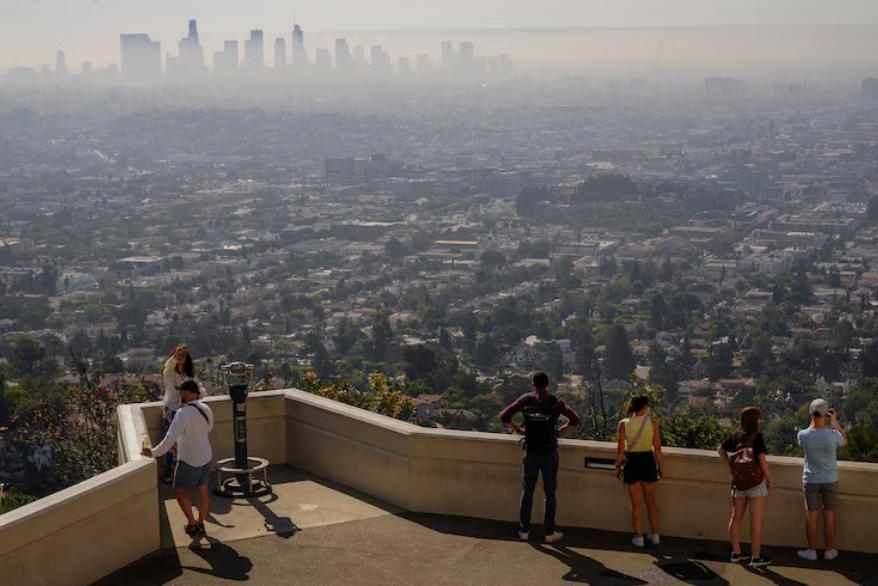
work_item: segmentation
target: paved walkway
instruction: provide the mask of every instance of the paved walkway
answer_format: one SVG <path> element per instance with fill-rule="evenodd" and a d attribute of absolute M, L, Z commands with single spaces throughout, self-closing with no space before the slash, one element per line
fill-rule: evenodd
<path fill-rule="evenodd" d="M 236 500 L 212 496 L 206 529 L 210 537 L 224 543 L 270 535 L 292 535 L 295 531 L 348 522 L 369 519 L 401 512 L 400 510 L 336 484 L 315 478 L 288 466 L 279 466 L 271 468 L 269 477 L 273 483 L 273 494 L 266 497 Z M 167 484 L 162 486 L 163 509 L 163 547 L 189 547 L 191 540 L 184 532 L 186 520 Z"/>
<path fill-rule="evenodd" d="M 462 584 L 562 584 L 572 582 L 596 585 L 693 584 L 708 586 L 779 584 L 783 586 L 853 584 L 878 584 L 878 557 L 843 553 L 836 562 L 801 563 L 790 548 L 765 548 L 776 564 L 763 571 L 749 571 L 742 565 L 725 562 L 725 543 L 668 538 L 658 547 L 640 551 L 627 543 L 627 535 L 595 530 L 569 530 L 562 542 L 549 546 L 536 541 L 525 543 L 512 539 L 514 524 L 457 517 L 402 513 L 342 487 L 314 479 L 289 469 L 281 474 L 284 481 L 276 485 L 277 499 L 253 504 L 219 502 L 207 530 L 211 537 L 196 543 L 177 541 L 180 546 L 142 560 L 104 579 L 100 585 L 213 584 L 246 581 L 256 584 L 355 584 L 359 585 Z M 169 507 L 172 522 L 177 511 Z M 271 478 L 281 479 L 275 471 Z"/>

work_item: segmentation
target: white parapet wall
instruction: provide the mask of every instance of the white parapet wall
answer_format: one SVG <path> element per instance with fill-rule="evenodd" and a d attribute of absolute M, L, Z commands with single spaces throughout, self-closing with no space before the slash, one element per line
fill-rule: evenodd
<path fill-rule="evenodd" d="M 127 405 L 119 408 L 119 466 L 73 486 L 0 516 L 0 583 L 6 584 L 67 586 L 91 583 L 128 564 L 160 549 L 159 496 L 155 461 L 139 456 L 143 436 L 148 430 L 142 405 Z"/>
<path fill-rule="evenodd" d="M 160 544 L 157 489 L 154 464 L 148 460 L 125 464 L 64 490 L 0 516 L 0 583 L 14 585 L 55 585 L 64 586 L 91 583 L 110 573 L 159 549 Z"/>
<path fill-rule="evenodd" d="M 252 393 L 248 401 L 248 441 L 251 455 L 267 458 L 273 463 L 286 463 L 410 511 L 516 521 L 520 489 L 521 449 L 516 437 L 510 435 L 430 429 L 399 421 L 296 390 Z M 162 437 L 159 403 L 126 405 L 119 409 L 119 467 L 0 517 L 0 583 L 36 585 L 86 585 L 160 548 L 158 469 L 154 461 L 139 455 L 144 434 L 154 443 Z M 729 500 L 729 473 L 716 454 L 710 451 L 670 448 L 664 449 L 664 477 L 656 488 L 663 535 L 726 540 Z M 560 525 L 630 532 L 627 492 L 611 471 L 587 467 L 585 463 L 613 459 L 614 443 L 561 440 L 557 519 Z M 878 464 L 842 462 L 840 468 L 840 495 L 837 546 L 844 550 L 878 553 L 875 531 L 878 502 Z M 775 483 L 765 514 L 765 542 L 770 545 L 803 545 L 802 459 L 770 457 Z M 216 459 L 233 456 L 232 407 L 227 395 L 207 398 L 217 422 L 211 435 Z M 540 522 L 542 501 L 538 488 L 533 521 Z"/>
<path fill-rule="evenodd" d="M 309 472 L 346 485 L 410 511 L 515 521 L 520 493 L 522 452 L 517 438 L 509 435 L 429 429 L 390 419 L 299 391 L 287 391 L 286 423 L 288 462 Z M 656 487 L 662 533 L 670 536 L 727 540 L 730 480 L 728 469 L 715 452 L 666 447 L 663 460 L 665 477 Z M 561 440 L 557 521 L 562 525 L 631 532 L 627 490 L 611 471 L 585 467 L 587 461 L 614 459 L 615 443 Z M 841 462 L 837 546 L 841 549 L 878 554 L 875 526 L 878 506 L 878 464 Z M 801 458 L 769 457 L 775 483 L 768 500 L 764 520 L 764 542 L 770 545 L 804 546 L 803 524 L 802 465 Z M 539 486 L 532 519 L 539 522 L 543 513 Z"/>
<path fill-rule="evenodd" d="M 0 516 L 0 581 L 4 584 L 68 586 L 91 583 L 114 571 L 159 549 L 160 537 L 156 467 L 153 460 L 139 456 L 141 439 L 146 430 L 142 409 L 133 405 L 119 409 L 119 439 L 120 465 L 111 470 Z"/>

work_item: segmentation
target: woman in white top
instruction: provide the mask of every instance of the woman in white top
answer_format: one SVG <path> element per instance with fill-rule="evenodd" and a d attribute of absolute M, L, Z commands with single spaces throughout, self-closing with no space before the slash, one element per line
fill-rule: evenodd
<path fill-rule="evenodd" d="M 162 413 L 164 432 L 168 431 L 176 413 L 181 408 L 181 401 L 179 389 L 183 382 L 190 380 L 198 382 L 200 399 L 206 395 L 205 389 L 196 378 L 194 364 L 187 346 L 179 343 L 173 350 L 164 365 L 162 373 L 163 378 L 164 392 L 162 399 Z M 172 478 L 176 461 L 173 450 L 167 452 L 165 459 L 166 464 L 163 479 L 168 483 Z"/>
<path fill-rule="evenodd" d="M 654 496 L 655 483 L 662 476 L 661 459 L 661 440 L 659 424 L 649 416 L 650 409 L 649 396 L 641 395 L 633 397 L 628 409 L 629 417 L 620 421 L 618 426 L 616 460 L 616 478 L 625 480 L 629 493 L 634 536 L 631 542 L 638 547 L 643 547 L 645 543 L 642 525 L 642 500 L 646 501 L 648 516 L 652 532 L 645 537 L 654 545 L 660 544 L 657 509 Z M 624 475 L 622 468 L 623 454 L 625 458 Z"/>
<path fill-rule="evenodd" d="M 194 364 L 187 346 L 179 343 L 173 350 L 164 365 L 162 373 L 164 388 L 162 416 L 169 424 L 174 415 L 181 405 L 179 390 L 180 385 L 187 380 L 195 380 L 199 385 L 201 399 L 206 395 L 205 390 L 196 377 Z"/>

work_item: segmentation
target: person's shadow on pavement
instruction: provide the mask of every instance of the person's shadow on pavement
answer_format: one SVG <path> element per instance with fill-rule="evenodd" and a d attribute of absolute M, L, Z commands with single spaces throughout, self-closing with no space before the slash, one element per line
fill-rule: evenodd
<path fill-rule="evenodd" d="M 190 547 L 189 551 L 206 561 L 210 565 L 209 569 L 186 566 L 182 566 L 182 569 L 235 581 L 246 581 L 250 579 L 249 573 L 253 567 L 251 560 L 247 557 L 241 555 L 232 547 L 213 538 L 207 537 L 205 540 L 209 543 L 209 547 L 197 546 Z"/>
<path fill-rule="evenodd" d="M 539 552 L 553 557 L 566 565 L 571 569 L 561 578 L 566 581 L 615 586 L 627 586 L 644 585 L 648 583 L 635 577 L 624 574 L 610 569 L 598 561 L 583 555 L 563 545 L 550 546 L 537 543 L 530 543 L 532 547 Z"/>

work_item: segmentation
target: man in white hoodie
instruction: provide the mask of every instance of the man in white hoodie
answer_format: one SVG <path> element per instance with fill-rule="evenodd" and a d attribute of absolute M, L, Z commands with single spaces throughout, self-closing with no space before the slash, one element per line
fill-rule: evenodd
<path fill-rule="evenodd" d="M 189 380 L 182 383 L 179 390 L 182 405 L 176 413 L 169 429 L 162 441 L 152 449 L 144 447 L 142 454 L 148 457 L 159 457 L 168 452 L 176 443 L 178 460 L 174 474 L 173 485 L 174 494 L 187 520 L 186 533 L 192 537 L 204 534 L 204 520 L 208 512 L 209 504 L 209 483 L 213 457 L 209 434 L 213 426 L 213 415 L 211 409 L 199 400 L 200 388 L 196 381 Z M 197 494 L 197 518 L 192 514 L 192 503 L 188 491 L 194 489 Z"/>

